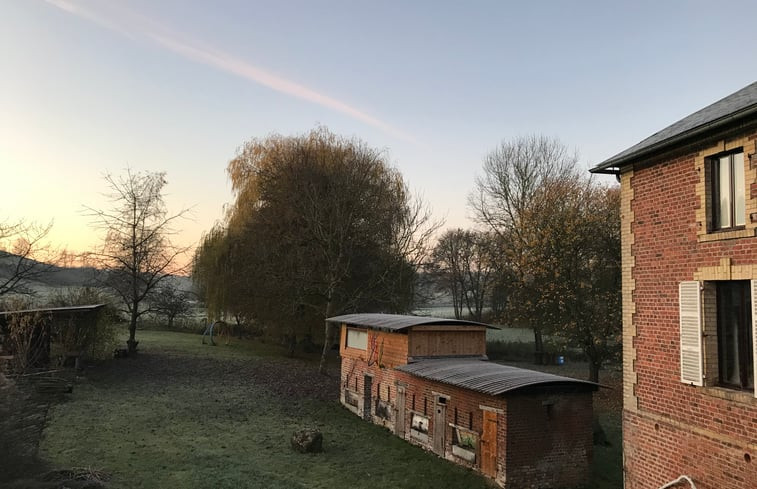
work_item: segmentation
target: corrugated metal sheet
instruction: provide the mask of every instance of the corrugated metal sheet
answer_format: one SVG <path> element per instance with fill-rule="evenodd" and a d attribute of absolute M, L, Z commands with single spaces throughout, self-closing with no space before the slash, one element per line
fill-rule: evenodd
<path fill-rule="evenodd" d="M 600 386 L 591 382 L 494 363 L 489 361 L 453 358 L 425 360 L 397 367 L 398 370 L 423 378 L 492 395 L 499 395 L 519 389 L 532 386 L 576 386 L 585 388 L 589 390 L 595 390 Z"/>
<path fill-rule="evenodd" d="M 472 321 L 436 318 L 420 316 L 367 313 L 361 314 L 350 314 L 333 317 L 326 319 L 327 322 L 367 327 L 373 329 L 377 329 L 391 331 L 400 331 L 414 326 L 423 325 L 438 325 L 445 326 L 466 325 L 485 326 L 492 329 L 498 329 L 496 327 Z"/>
<path fill-rule="evenodd" d="M 0 316 L 6 316 L 16 314 L 48 313 L 52 314 L 56 314 L 74 312 L 87 312 L 99 309 L 105 306 L 105 304 L 97 304 L 93 305 L 70 306 L 66 307 L 53 307 L 21 310 L 9 311 L 0 311 Z"/>

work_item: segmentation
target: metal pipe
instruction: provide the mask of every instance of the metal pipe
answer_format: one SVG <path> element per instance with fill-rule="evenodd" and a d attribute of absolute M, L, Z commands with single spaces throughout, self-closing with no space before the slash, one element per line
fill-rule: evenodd
<path fill-rule="evenodd" d="M 672 481 L 667 483 L 658 489 L 667 489 L 672 487 L 684 481 L 688 482 L 692 489 L 697 489 L 694 483 L 690 477 L 686 475 L 682 475 L 676 479 Z"/>

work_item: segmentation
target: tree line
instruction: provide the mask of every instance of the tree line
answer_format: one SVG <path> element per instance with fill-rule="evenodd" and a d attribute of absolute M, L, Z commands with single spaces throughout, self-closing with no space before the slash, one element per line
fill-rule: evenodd
<path fill-rule="evenodd" d="M 298 345 L 322 345 L 322 365 L 335 338 L 324 318 L 351 312 L 410 313 L 423 298 L 420 278 L 431 279 L 435 287 L 451 296 L 455 316 L 533 329 L 537 356 L 544 352 L 544 335 L 562 339 L 569 347 L 580 348 L 589 360 L 591 380 L 596 380 L 603 364 L 616 355 L 620 345 L 620 267 L 619 188 L 599 184 L 578 168 L 578 157 L 557 139 L 533 135 L 504 141 L 486 156 L 468 203 L 478 225 L 471 229 L 450 229 L 437 236 L 442 224 L 433 220 L 427 206 L 410 192 L 400 172 L 389 164 L 388 155 L 356 138 L 341 137 L 320 126 L 305 134 L 290 136 L 275 135 L 248 140 L 226 167 L 234 195 L 222 218 L 202 237 L 190 265 L 193 281 L 211 320 L 221 319 L 283 338 L 291 354 Z M 106 175 L 111 207 L 85 210 L 103 234 L 102 246 L 89 254 L 98 268 L 105 270 L 101 284 L 112 290 L 129 322 L 129 350 L 136 350 L 136 325 L 146 312 L 161 311 L 170 321 L 186 308 L 187 296 L 169 288 L 166 278 L 182 269 L 177 263 L 187 250 L 171 243 L 175 225 L 188 211 L 169 213 L 164 203 L 165 173 L 127 172 L 121 177 Z M 33 259 L 50 227 L 0 222 L 0 246 L 15 242 L 14 252 L 0 252 L 0 265 L 12 273 L 0 282 L 0 296 L 28 292 L 23 285 L 43 271 Z"/>
<path fill-rule="evenodd" d="M 468 202 L 479 226 L 475 229 L 449 229 L 431 243 L 440 224 L 432 221 L 426 207 L 411 195 L 400 173 L 388 164 L 386 155 L 357 139 L 340 137 L 323 128 L 299 136 L 273 136 L 247 141 L 227 168 L 235 196 L 224 217 L 204 236 L 193 260 L 193 277 L 212 317 L 232 319 L 241 324 L 253 324 L 270 334 L 283 336 L 291 354 L 299 342 L 323 342 L 322 359 L 334 340 L 327 324 L 320 335 L 318 327 L 326 317 L 353 312 L 408 313 L 419 301 L 419 278 L 426 277 L 452 298 L 455 316 L 533 328 L 537 355 L 544 353 L 544 335 L 560 338 L 569 346 L 580 348 L 590 361 L 589 377 L 596 381 L 600 367 L 618 353 L 620 336 L 620 252 L 618 187 L 600 185 L 578 168 L 578 158 L 558 140 L 535 135 L 506 141 L 487 155 Z"/>

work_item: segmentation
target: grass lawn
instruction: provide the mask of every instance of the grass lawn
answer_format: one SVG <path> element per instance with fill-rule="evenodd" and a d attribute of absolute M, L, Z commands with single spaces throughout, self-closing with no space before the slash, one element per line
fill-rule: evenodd
<path fill-rule="evenodd" d="M 141 330 L 139 357 L 111 361 L 88 371 L 85 380 L 78 383 L 70 400 L 53 408 L 41 447 L 43 456 L 57 467 L 92 467 L 113 475 L 109 487 L 136 488 L 371 488 L 382 487 L 427 488 L 452 487 L 481 488 L 490 486 L 482 477 L 402 441 L 384 429 L 361 420 L 337 404 L 338 373 L 335 369 L 330 378 L 318 376 L 314 360 L 282 358 L 279 350 L 257 343 L 236 341 L 230 346 L 204 346 L 197 335 Z M 319 454 L 298 454 L 288 445 L 292 432 L 303 427 L 317 427 L 324 433 L 324 452 Z"/>

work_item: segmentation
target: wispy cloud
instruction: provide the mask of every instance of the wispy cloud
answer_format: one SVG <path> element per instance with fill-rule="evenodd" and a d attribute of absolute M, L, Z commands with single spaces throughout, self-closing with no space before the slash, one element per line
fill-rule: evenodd
<path fill-rule="evenodd" d="M 154 20 L 126 10 L 119 3 L 117 14 L 106 12 L 101 2 L 96 3 L 94 8 L 73 0 L 45 0 L 48 4 L 114 31 L 133 39 L 143 37 L 168 50 L 195 62 L 201 63 L 238 76 L 271 89 L 327 108 L 379 129 L 393 136 L 406 141 L 415 142 L 411 136 L 387 123 L 348 104 L 300 84 L 277 75 L 226 52 L 208 46 L 196 40 L 191 40 L 177 34 Z"/>

